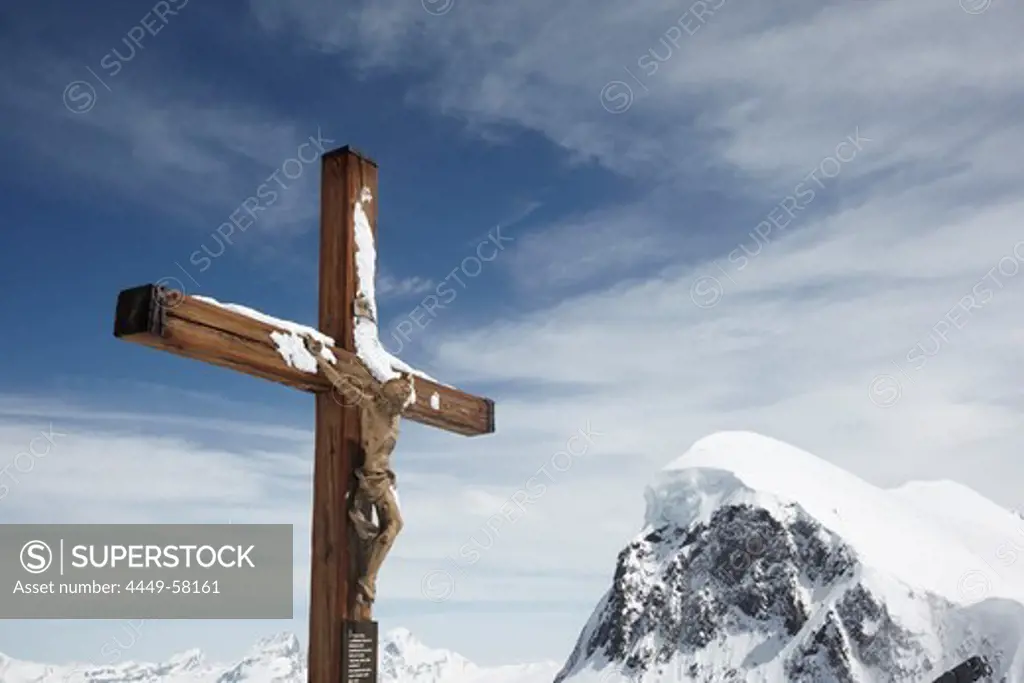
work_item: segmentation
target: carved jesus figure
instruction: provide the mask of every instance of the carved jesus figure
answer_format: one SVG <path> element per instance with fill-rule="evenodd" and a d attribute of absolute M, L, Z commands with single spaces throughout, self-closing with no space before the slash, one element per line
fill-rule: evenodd
<path fill-rule="evenodd" d="M 359 599 L 366 605 L 372 605 L 375 599 L 378 572 L 404 525 L 395 492 L 396 476 L 391 466 L 391 456 L 396 445 L 401 414 L 414 398 L 413 376 L 401 372 L 399 376 L 381 383 L 371 378 L 368 386 L 359 388 L 359 401 L 357 406 L 360 412 L 362 445 L 365 455 L 364 463 L 356 472 L 358 483 L 354 498 L 349 504 L 349 517 L 358 536 L 366 548 L 365 564 L 357 582 Z M 351 395 L 354 389 L 353 380 L 340 374 L 320 353 L 322 346 L 314 340 L 307 340 L 307 347 L 316 359 L 320 369 L 333 385 Z M 367 504 L 374 507 L 379 524 L 375 525 L 362 513 Z"/>

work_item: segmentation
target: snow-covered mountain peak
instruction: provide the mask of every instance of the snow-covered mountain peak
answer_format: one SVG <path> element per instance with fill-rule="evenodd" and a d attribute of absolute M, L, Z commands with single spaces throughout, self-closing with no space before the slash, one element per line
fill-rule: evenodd
<path fill-rule="evenodd" d="M 270 636 L 260 639 L 250 651 L 253 655 L 278 656 L 293 656 L 301 654 L 302 648 L 297 636 L 293 633 L 287 632 L 281 632 Z"/>
<path fill-rule="evenodd" d="M 400 627 L 384 632 L 380 638 L 380 643 L 381 647 L 390 646 L 394 649 L 399 650 L 405 650 L 421 648 L 426 648 L 423 644 L 415 638 L 409 629 Z"/>
<path fill-rule="evenodd" d="M 707 523 L 716 510 L 724 506 L 744 503 L 772 503 L 784 505 L 798 502 L 803 510 L 836 530 L 842 528 L 838 502 L 832 490 L 842 491 L 848 505 L 859 506 L 874 503 L 879 493 L 876 488 L 840 468 L 797 448 L 772 438 L 749 432 L 720 432 L 699 440 L 687 452 L 663 468 L 647 491 L 647 524 L 654 527 L 664 523 L 687 525 L 697 522 Z"/>
<path fill-rule="evenodd" d="M 686 453 L 663 469 L 646 492 L 647 508 L 645 523 L 650 530 L 668 524 L 684 528 L 694 524 L 708 524 L 718 511 L 737 505 L 766 510 L 781 523 L 792 521 L 797 512 L 806 515 L 824 529 L 842 538 L 860 562 L 889 576 L 957 603 L 972 601 L 963 589 L 963 577 L 988 567 L 980 552 L 994 553 L 997 543 L 990 542 L 993 535 L 1006 538 L 1020 522 L 1015 516 L 966 487 L 950 482 L 915 482 L 893 491 L 883 490 L 818 457 L 777 440 L 749 432 L 721 432 L 697 441 Z M 985 597 L 1024 599 L 1024 562 L 1001 575 L 991 577 Z"/>
<path fill-rule="evenodd" d="M 413 637 L 409 630 L 402 628 L 387 631 L 380 639 L 380 675 L 387 680 L 442 680 L 446 676 L 456 675 L 463 677 L 477 674 L 480 668 L 460 655 L 446 650 L 429 647 Z"/>
<path fill-rule="evenodd" d="M 705 437 L 656 475 L 645 493 L 647 507 L 643 530 L 620 552 L 611 587 L 598 605 L 557 681 L 610 683 L 643 674 L 646 680 L 667 680 L 835 683 L 927 681 L 972 654 L 991 658 L 1000 672 L 1017 672 L 1006 681 L 1024 681 L 1019 642 L 1024 619 L 1024 562 L 1015 563 L 1013 536 L 1024 551 L 1024 530 L 1020 518 L 962 486 L 945 482 L 908 485 L 893 491 L 883 490 L 818 457 L 777 440 L 747 432 L 724 432 Z M 999 570 L 990 558 L 998 547 L 1005 552 Z"/>
<path fill-rule="evenodd" d="M 167 664 L 172 670 L 179 671 L 190 671 L 199 669 L 205 665 L 205 656 L 203 652 L 196 647 L 173 656 L 168 660 Z"/>

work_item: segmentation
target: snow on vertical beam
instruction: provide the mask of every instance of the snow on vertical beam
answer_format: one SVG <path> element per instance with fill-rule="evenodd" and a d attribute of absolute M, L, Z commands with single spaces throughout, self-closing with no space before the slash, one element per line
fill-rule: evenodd
<path fill-rule="evenodd" d="M 357 296 L 362 295 L 368 303 L 373 320 L 360 317 L 354 317 L 354 342 L 357 356 L 373 377 L 382 383 L 399 376 L 400 371 L 444 385 L 437 380 L 405 363 L 391 354 L 384 348 L 379 339 L 375 293 L 376 248 L 369 220 L 363 206 L 373 200 L 369 188 L 364 187 L 354 207 L 355 248 L 355 262 L 357 281 Z M 287 366 L 312 374 L 318 374 L 318 366 L 315 357 L 306 349 L 305 338 L 317 339 L 322 345 L 321 357 L 334 364 L 338 360 L 331 350 L 336 344 L 335 340 L 313 328 L 270 316 L 245 306 L 223 303 L 209 297 L 196 296 L 192 298 L 256 319 L 278 329 L 269 335 Z M 416 401 L 415 385 L 408 406 Z"/>
<path fill-rule="evenodd" d="M 354 342 L 357 356 L 378 382 L 384 382 L 399 377 L 399 371 L 409 373 L 436 382 L 433 378 L 413 368 L 391 354 L 384 348 L 379 339 L 377 304 L 375 293 L 376 247 L 372 230 L 364 206 L 374 199 L 368 188 L 363 188 L 354 207 L 354 222 L 355 262 L 357 281 L 357 296 L 365 297 L 373 319 L 358 316 L 354 316 Z"/>

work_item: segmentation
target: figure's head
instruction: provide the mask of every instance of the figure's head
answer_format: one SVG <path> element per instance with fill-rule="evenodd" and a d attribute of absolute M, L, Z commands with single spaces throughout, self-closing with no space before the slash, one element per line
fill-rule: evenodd
<path fill-rule="evenodd" d="M 308 336 L 304 338 L 306 349 L 315 356 L 320 355 L 323 349 L 323 344 L 318 340 Z"/>
<path fill-rule="evenodd" d="M 385 399 L 391 404 L 400 408 L 404 408 L 410 401 L 414 389 L 411 374 L 402 372 L 397 378 L 389 379 L 382 385 L 381 392 Z"/>

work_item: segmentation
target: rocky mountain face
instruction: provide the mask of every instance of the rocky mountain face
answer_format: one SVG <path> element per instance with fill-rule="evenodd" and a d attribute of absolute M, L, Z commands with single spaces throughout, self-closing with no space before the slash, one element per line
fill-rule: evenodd
<path fill-rule="evenodd" d="M 949 520 L 934 519 L 927 509 L 958 510 L 958 522 L 970 522 L 982 537 L 1008 537 L 1014 525 L 1024 548 L 1024 530 L 1020 518 L 985 501 L 972 491 L 943 482 L 940 499 L 922 503 L 922 486 L 883 492 L 811 455 L 755 434 L 722 434 L 704 439 L 663 473 L 647 493 L 648 507 L 644 530 L 618 555 L 611 587 L 599 603 L 555 682 L 616 681 L 761 681 L 803 683 L 857 683 L 902 681 L 928 683 L 971 655 L 984 655 L 993 666 L 993 681 L 1024 682 L 1024 584 L 1018 566 L 997 567 L 962 543 Z"/>

